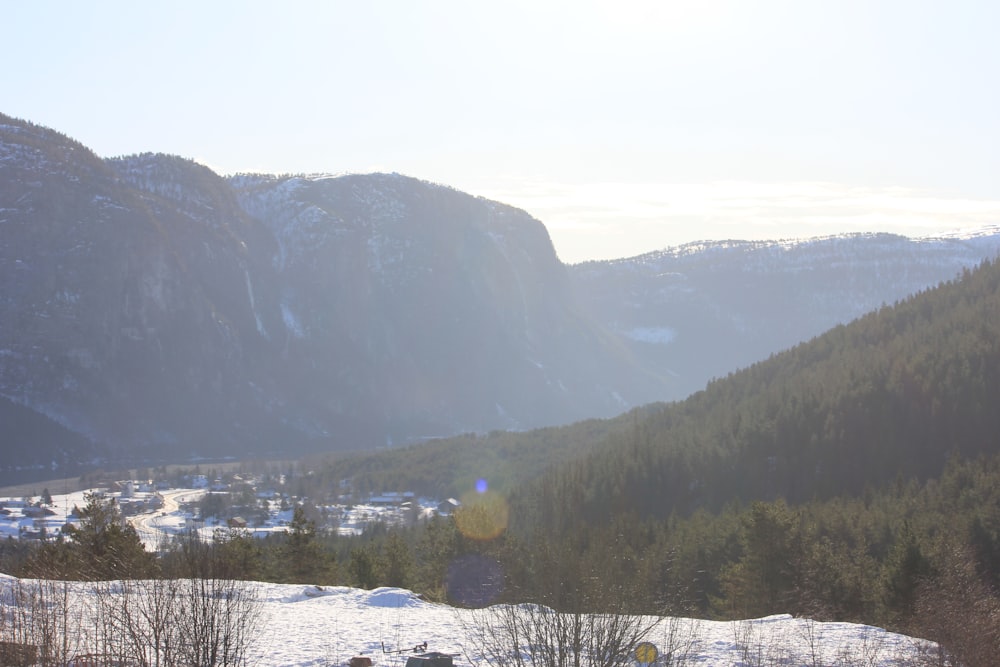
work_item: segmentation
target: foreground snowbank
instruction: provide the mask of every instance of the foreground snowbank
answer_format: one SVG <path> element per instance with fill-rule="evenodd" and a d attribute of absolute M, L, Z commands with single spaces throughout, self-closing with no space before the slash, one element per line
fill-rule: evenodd
<path fill-rule="evenodd" d="M 262 630 L 249 652 L 250 664 L 274 666 L 344 665 L 354 655 L 368 655 L 380 667 L 402 667 L 407 654 L 383 653 L 427 642 L 429 650 L 455 654 L 456 665 L 474 663 L 477 648 L 468 639 L 475 613 L 423 601 L 407 590 L 384 588 L 369 591 L 340 587 L 321 588 L 308 586 L 261 584 L 264 611 Z M 823 623 L 780 615 L 747 621 L 721 622 L 662 618 L 648 638 L 658 647 L 661 656 L 673 650 L 675 665 L 810 665 L 883 667 L 920 664 L 932 647 L 930 643 L 869 626 L 843 623 Z"/>

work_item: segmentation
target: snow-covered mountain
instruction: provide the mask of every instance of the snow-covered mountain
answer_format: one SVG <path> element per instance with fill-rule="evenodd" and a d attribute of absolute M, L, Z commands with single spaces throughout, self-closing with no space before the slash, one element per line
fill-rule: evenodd
<path fill-rule="evenodd" d="M 673 398 L 681 398 L 704 387 L 708 380 L 747 366 L 881 307 L 956 277 L 963 270 L 1000 255 L 1000 226 L 931 238 L 910 238 L 887 234 L 857 234 L 800 240 L 756 242 L 738 241 L 693 243 L 628 259 L 583 263 L 569 267 L 575 289 L 593 317 L 628 341 L 633 352 L 651 370 L 674 377 Z"/>
<path fill-rule="evenodd" d="M 78 464 L 120 465 L 208 456 L 292 455 L 304 451 L 369 448 L 461 432 L 528 428 L 612 415 L 643 403 L 681 398 L 719 376 L 941 280 L 998 252 L 1000 232 L 920 240 L 880 235 L 818 239 L 807 242 L 694 244 L 625 260 L 567 266 L 558 261 L 544 225 L 522 210 L 401 175 L 299 176 L 242 175 L 225 178 L 189 160 L 153 153 L 105 160 L 58 132 L 0 115 L 0 412 L 5 472 L 23 477 L 25 468 L 66 469 Z"/>

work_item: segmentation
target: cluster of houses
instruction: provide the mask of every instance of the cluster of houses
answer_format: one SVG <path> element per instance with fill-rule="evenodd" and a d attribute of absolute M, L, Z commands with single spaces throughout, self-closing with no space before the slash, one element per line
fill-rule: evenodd
<path fill-rule="evenodd" d="M 164 494 L 176 488 L 196 489 L 200 492 L 181 504 L 175 525 L 178 531 L 212 529 L 221 526 L 253 530 L 283 530 L 290 520 L 295 506 L 302 503 L 310 508 L 310 517 L 320 529 L 333 530 L 344 535 L 359 534 L 371 523 L 408 524 L 433 515 L 450 515 L 458 508 L 459 502 L 451 498 L 441 502 L 418 498 L 413 492 L 384 492 L 350 502 L 345 494 L 337 502 L 315 504 L 279 491 L 275 487 L 246 476 L 230 474 L 226 478 L 195 474 L 173 482 L 141 480 L 110 481 L 101 483 L 100 493 L 115 498 L 123 517 L 164 516 Z M 51 499 L 0 499 L 0 535 L 21 539 L 46 539 L 55 535 L 66 525 L 75 521 L 74 509 L 85 504 L 84 491 Z M 204 499 L 212 495 L 219 501 L 215 514 L 206 515 Z"/>
<path fill-rule="evenodd" d="M 45 539 L 52 531 L 54 522 L 58 523 L 57 529 L 65 522 L 59 520 L 59 513 L 40 501 L 32 502 L 22 499 L 6 499 L 0 502 L 0 527 L 7 528 L 3 532 L 9 536 L 24 539 Z"/>

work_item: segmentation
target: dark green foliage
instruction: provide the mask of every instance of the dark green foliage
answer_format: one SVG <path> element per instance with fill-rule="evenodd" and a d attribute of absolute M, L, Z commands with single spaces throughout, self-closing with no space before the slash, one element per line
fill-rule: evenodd
<path fill-rule="evenodd" d="M 720 575 L 728 615 L 737 618 L 750 618 L 762 616 L 775 610 L 791 607 L 799 576 L 798 569 L 803 561 L 800 540 L 799 520 L 781 500 L 775 503 L 755 502 L 744 517 L 742 536 L 743 553 L 739 561 L 724 568 Z"/>
<path fill-rule="evenodd" d="M 365 544 L 351 551 L 348 569 L 352 584 L 365 589 L 373 589 L 379 586 L 382 579 L 383 565 L 381 555 L 377 547 L 371 544 Z"/>
<path fill-rule="evenodd" d="M 335 488 L 342 479 L 350 479 L 355 494 L 361 497 L 385 490 L 398 489 L 438 498 L 458 497 L 474 489 L 477 479 L 486 479 L 494 491 L 510 492 L 525 481 L 539 475 L 552 466 L 558 466 L 584 454 L 616 433 L 633 428 L 630 420 L 589 420 L 558 428 L 547 428 L 524 432 L 493 431 L 487 434 L 468 434 L 392 449 L 374 454 L 357 455 L 309 463 L 313 472 L 303 490 L 306 495 L 317 495 L 314 491 Z M 637 415 L 647 412 L 644 408 L 633 411 Z"/>
<path fill-rule="evenodd" d="M 429 520 L 420 532 L 415 549 L 415 567 L 418 588 L 434 600 L 443 601 L 447 599 L 445 588 L 449 566 L 457 558 L 462 547 L 462 539 L 451 517 L 436 516 Z"/>
<path fill-rule="evenodd" d="M 73 551 L 75 575 L 88 580 L 106 580 L 128 578 L 146 578 L 156 573 L 156 563 L 152 554 L 146 551 L 134 528 L 124 520 L 114 499 L 106 500 L 94 494 L 87 496 L 87 505 L 79 510 L 79 527 L 69 527 L 68 533 L 75 547 Z"/>
<path fill-rule="evenodd" d="M 297 505 L 293 511 L 293 518 L 289 525 L 286 541 L 280 550 L 278 563 L 279 575 L 277 580 L 295 583 L 304 583 L 327 584 L 333 582 L 333 561 L 329 554 L 323 550 L 317 540 L 315 521 L 306 517 L 306 509 L 301 505 Z"/>
<path fill-rule="evenodd" d="M 207 542 L 203 540 L 195 533 L 189 533 L 173 540 L 168 550 L 160 556 L 161 571 L 163 576 L 173 578 L 196 578 L 246 580 L 255 580 L 262 577 L 261 550 L 257 540 L 244 531 L 232 530 L 218 530 L 212 540 Z"/>
<path fill-rule="evenodd" d="M 413 562 L 411 550 L 399 533 L 394 531 L 387 538 L 383 553 L 384 569 L 384 579 L 385 585 L 393 587 L 406 588 L 412 584 Z"/>
<path fill-rule="evenodd" d="M 918 586 L 931 575 L 931 567 L 917 537 L 908 524 L 904 523 L 892 546 L 884 567 L 883 592 L 884 615 L 897 627 L 904 627 L 910 623 L 916 611 L 916 606 Z"/>

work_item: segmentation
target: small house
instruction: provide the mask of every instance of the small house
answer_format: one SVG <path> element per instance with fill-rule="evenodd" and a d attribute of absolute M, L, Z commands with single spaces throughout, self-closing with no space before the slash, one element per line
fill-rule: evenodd
<path fill-rule="evenodd" d="M 462 504 L 457 500 L 453 498 L 450 498 L 439 503 L 437 507 L 437 514 L 444 516 L 449 516 Z"/>

